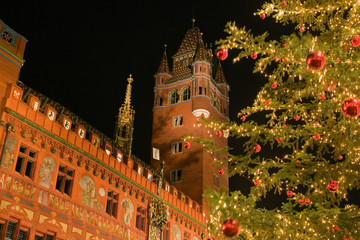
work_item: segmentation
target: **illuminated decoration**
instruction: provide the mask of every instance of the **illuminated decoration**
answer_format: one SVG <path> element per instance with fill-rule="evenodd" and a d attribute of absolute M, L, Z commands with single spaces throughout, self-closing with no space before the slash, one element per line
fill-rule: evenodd
<path fill-rule="evenodd" d="M 253 147 L 253 148 L 255 151 L 256 152 L 260 152 L 261 150 L 261 146 L 258 144 Z"/>
<path fill-rule="evenodd" d="M 266 18 L 266 14 L 265 13 L 261 13 L 260 16 L 261 19 L 265 19 Z"/>
<path fill-rule="evenodd" d="M 285 6 L 286 6 L 286 1 L 282 1 L 282 5 Z"/>
<path fill-rule="evenodd" d="M 221 229 L 224 235 L 228 237 L 232 237 L 237 236 L 240 232 L 241 229 L 238 225 L 238 224 L 237 220 L 233 220 L 229 218 L 225 221 L 224 221 L 221 227 Z"/>
<path fill-rule="evenodd" d="M 219 130 L 217 131 L 216 132 L 216 136 L 221 137 L 222 136 L 222 132 L 223 131 Z"/>
<path fill-rule="evenodd" d="M 319 140 L 321 136 L 320 137 L 320 133 L 319 135 L 318 133 L 313 136 L 313 137 L 315 140 Z"/>
<path fill-rule="evenodd" d="M 217 58 L 221 60 L 225 60 L 228 56 L 228 49 L 224 48 L 222 48 L 216 52 L 216 54 Z"/>
<path fill-rule="evenodd" d="M 202 124 L 213 130 L 231 131 L 233 139 L 233 149 L 224 149 L 216 144 L 216 140 L 207 139 L 198 141 L 209 152 L 219 152 L 229 157 L 216 159 L 216 164 L 229 166 L 227 171 L 232 175 L 238 174 L 252 185 L 245 194 L 239 191 L 230 192 L 210 190 L 206 195 L 210 200 L 210 214 L 208 235 L 216 239 L 224 239 L 221 229 L 222 222 L 229 217 L 241 223 L 241 239 L 255 240 L 266 239 L 295 239 L 310 240 L 322 238 L 327 239 L 360 239 L 360 208 L 353 191 L 359 188 L 360 142 L 360 106 L 358 98 L 360 92 L 359 37 L 358 24 L 354 19 L 360 19 L 359 2 L 354 0 L 324 1 L 287 1 L 284 5 L 282 0 L 276 1 L 266 0 L 260 9 L 254 13 L 255 17 L 264 13 L 266 17 L 282 24 L 293 24 L 293 33 L 279 37 L 279 40 L 269 39 L 271 34 L 255 34 L 237 22 L 228 22 L 225 31 L 228 35 L 217 43 L 237 53 L 232 60 L 237 63 L 250 58 L 253 53 L 257 53 L 253 71 L 257 75 L 261 75 L 262 85 L 250 105 L 238 110 L 238 122 L 225 123 L 215 120 L 207 120 Z M 273 200 L 278 207 L 269 209 L 259 209 L 259 205 Z M 333 225 L 340 226 L 339 232 L 332 232 Z M 261 183 L 255 187 L 255 179 Z M 271 85 L 276 81 L 276 89 Z M 274 196 L 269 197 L 269 193 L 274 192 Z M 270 101 L 267 106 L 265 100 Z"/>
<path fill-rule="evenodd" d="M 274 81 L 271 85 L 272 88 L 276 88 L 277 87 L 277 83 L 275 82 Z"/>
<path fill-rule="evenodd" d="M 318 71 L 322 69 L 324 67 L 325 63 L 326 62 L 325 57 L 322 52 L 323 51 L 315 51 L 315 52 L 308 55 L 306 62 L 308 67 L 312 70 L 314 71 Z"/>
<path fill-rule="evenodd" d="M 184 145 L 185 148 L 189 149 L 191 146 L 190 142 L 185 142 Z"/>
<path fill-rule="evenodd" d="M 255 186 L 261 185 L 260 184 L 260 180 L 256 179 L 253 181 L 253 182 Z"/>
<path fill-rule="evenodd" d="M 350 40 L 350 44 L 354 47 L 356 47 L 360 45 L 360 36 L 358 35 L 354 35 L 352 39 Z"/>
<path fill-rule="evenodd" d="M 338 182 L 334 180 L 332 180 L 328 183 L 327 188 L 330 192 L 336 192 L 338 190 L 339 186 Z"/>
<path fill-rule="evenodd" d="M 343 114 L 347 117 L 352 118 L 356 117 L 360 115 L 360 101 L 356 98 L 347 98 L 342 104 L 341 111 L 342 109 Z"/>
<path fill-rule="evenodd" d="M 257 54 L 256 53 L 252 53 L 251 56 L 251 58 L 255 60 L 257 58 Z"/>
<path fill-rule="evenodd" d="M 208 110 L 204 109 L 197 109 L 193 111 L 192 114 L 196 117 L 201 117 L 199 116 L 204 115 L 205 118 L 208 118 L 210 116 L 210 112 Z"/>
<path fill-rule="evenodd" d="M 219 169 L 219 172 L 218 170 L 219 174 L 224 174 L 224 169 L 220 168 L 222 169 Z"/>

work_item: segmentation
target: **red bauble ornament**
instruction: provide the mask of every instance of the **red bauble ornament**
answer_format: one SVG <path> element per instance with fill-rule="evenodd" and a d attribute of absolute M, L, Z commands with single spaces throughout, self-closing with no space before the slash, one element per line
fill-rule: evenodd
<path fill-rule="evenodd" d="M 254 185 L 257 186 L 260 184 L 260 181 L 257 179 L 253 181 Z"/>
<path fill-rule="evenodd" d="M 270 100 L 265 100 L 265 104 L 268 106 L 270 102 L 268 101 Z"/>
<path fill-rule="evenodd" d="M 279 58 L 276 56 L 274 58 L 275 61 L 278 61 Z"/>
<path fill-rule="evenodd" d="M 232 237 L 237 236 L 240 232 L 241 229 L 238 225 L 238 224 L 237 220 L 233 220 L 229 218 L 225 221 L 224 221 L 221 227 L 221 229 L 224 235 L 228 237 Z"/>
<path fill-rule="evenodd" d="M 338 190 L 339 186 L 338 182 L 334 180 L 332 180 L 328 183 L 327 188 L 330 192 L 336 192 Z"/>
<path fill-rule="evenodd" d="M 306 61 L 307 65 L 311 70 L 316 71 L 320 70 L 324 67 L 325 63 L 326 62 L 325 57 L 322 52 L 323 51 L 316 51 L 313 53 L 309 54 Z"/>
<path fill-rule="evenodd" d="M 219 169 L 218 173 L 219 171 L 219 174 L 224 174 L 224 169 Z"/>
<path fill-rule="evenodd" d="M 291 191 L 287 191 L 287 196 L 289 197 L 293 197 L 294 193 Z"/>
<path fill-rule="evenodd" d="M 297 114 L 294 118 L 297 122 L 300 118 Z"/>
<path fill-rule="evenodd" d="M 283 47 L 286 47 L 286 43 L 283 43 Z"/>
<path fill-rule="evenodd" d="M 260 16 L 261 19 L 265 19 L 266 18 L 266 14 L 265 13 L 261 13 Z"/>
<path fill-rule="evenodd" d="M 275 82 L 274 81 L 271 85 L 272 88 L 276 88 L 277 87 L 277 83 Z"/>
<path fill-rule="evenodd" d="M 258 144 L 256 145 L 255 145 L 253 149 L 256 151 L 254 152 L 259 152 L 261 150 L 261 146 Z"/>
<path fill-rule="evenodd" d="M 310 204 L 311 203 L 310 199 L 305 199 L 304 202 L 306 204 Z"/>
<path fill-rule="evenodd" d="M 341 154 L 338 158 L 338 160 L 342 160 L 343 158 L 343 156 Z"/>
<path fill-rule="evenodd" d="M 191 145 L 190 142 L 185 142 L 184 145 L 185 148 L 189 149 Z"/>
<path fill-rule="evenodd" d="M 299 30 L 300 32 L 304 32 L 305 30 L 302 26 Z"/>
<path fill-rule="evenodd" d="M 298 199 L 299 204 L 302 204 L 306 201 L 304 199 Z"/>
<path fill-rule="evenodd" d="M 221 48 L 223 49 L 218 50 L 216 54 L 217 58 L 221 60 L 225 60 L 228 56 L 228 50 L 225 48 Z"/>
<path fill-rule="evenodd" d="M 360 36 L 358 35 L 354 35 L 352 39 L 350 40 L 350 44 L 354 47 L 356 47 L 360 45 Z"/>
<path fill-rule="evenodd" d="M 320 138 L 320 133 L 319 135 L 318 133 L 313 136 L 313 137 L 315 140 L 319 140 Z"/>
<path fill-rule="evenodd" d="M 251 56 L 252 59 L 256 59 L 257 58 L 257 54 L 256 53 L 252 53 Z"/>
<path fill-rule="evenodd" d="M 245 115 L 244 117 L 243 115 L 240 119 L 242 120 L 240 121 L 245 121 L 246 119 Z"/>
<path fill-rule="evenodd" d="M 321 95 L 320 98 L 320 100 L 325 100 L 326 96 L 325 98 L 325 95 Z"/>
<path fill-rule="evenodd" d="M 335 225 L 333 225 L 332 230 L 332 232 L 339 231 L 339 227 Z"/>
<path fill-rule="evenodd" d="M 341 108 L 344 115 L 347 117 L 353 118 L 359 116 L 360 114 L 360 102 L 358 99 L 354 98 L 347 98 L 342 104 L 342 108 Z"/>
<path fill-rule="evenodd" d="M 282 140 L 281 138 L 277 138 L 276 140 L 279 144 L 280 142 L 281 144 Z"/>
<path fill-rule="evenodd" d="M 286 5 L 286 1 L 282 1 L 282 5 L 285 6 Z"/>
<path fill-rule="evenodd" d="M 219 137 L 223 136 L 222 135 L 222 131 L 221 130 L 217 130 L 219 131 L 216 131 L 216 135 Z"/>

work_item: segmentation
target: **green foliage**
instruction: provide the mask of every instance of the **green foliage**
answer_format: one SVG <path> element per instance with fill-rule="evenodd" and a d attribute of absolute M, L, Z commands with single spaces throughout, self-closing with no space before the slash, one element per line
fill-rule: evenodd
<path fill-rule="evenodd" d="M 229 165 L 229 177 L 238 174 L 261 182 L 258 186 L 251 187 L 250 193 L 245 196 L 240 191 L 229 193 L 223 190 L 219 193 L 211 190 L 205 194 L 210 200 L 211 208 L 209 226 L 209 231 L 213 236 L 222 238 L 221 223 L 228 218 L 236 219 L 242 229 L 241 234 L 233 239 L 344 239 L 349 238 L 360 239 L 360 208 L 348 199 L 351 190 L 358 190 L 360 186 L 359 176 L 360 166 L 360 126 L 358 117 L 350 118 L 342 114 L 341 107 L 346 98 L 360 98 L 360 64 L 360 48 L 350 42 L 356 35 L 360 35 L 360 2 L 353 0 L 346 1 L 324 0 L 292 0 L 288 1 L 272 0 L 265 4 L 255 15 L 265 13 L 267 17 L 274 17 L 277 22 L 284 24 L 293 23 L 296 31 L 290 35 L 282 36 L 280 41 L 267 40 L 268 34 L 254 36 L 244 28 L 238 28 L 234 22 L 227 23 L 226 30 L 228 38 L 218 41 L 219 47 L 239 52 L 234 62 L 257 53 L 254 72 L 262 73 L 268 80 L 259 92 L 253 105 L 239 111 L 239 117 L 247 117 L 241 124 L 204 121 L 205 125 L 216 130 L 228 131 L 230 136 L 243 141 L 242 154 L 236 155 L 228 148 L 218 149 L 212 140 L 192 138 L 192 140 L 203 144 L 207 150 L 225 153 L 229 157 L 219 160 L 218 165 Z M 324 68 L 313 72 L 306 63 L 307 58 L 311 53 L 321 50 L 326 59 Z M 260 208 L 257 204 L 264 199 L 269 192 L 277 192 L 282 206 L 271 210 Z M 334 192 L 328 191 L 327 186 L 332 179 L 339 183 L 339 188 Z M 294 191 L 294 196 L 286 197 L 287 191 Z M 258 152 L 253 148 L 259 144 L 262 149 Z M 308 204 L 299 204 L 304 199 L 310 200 Z"/>

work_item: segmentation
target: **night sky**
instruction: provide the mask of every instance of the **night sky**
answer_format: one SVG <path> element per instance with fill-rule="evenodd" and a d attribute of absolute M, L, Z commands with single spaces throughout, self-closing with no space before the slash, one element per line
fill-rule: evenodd
<path fill-rule="evenodd" d="M 245 26 L 255 34 L 271 31 L 270 37 L 276 39 L 285 29 L 269 18 L 262 20 L 253 14 L 264 1 L 217 1 L 216 5 L 208 1 L 132 1 L 86 1 L 31 1 L 2 3 L 0 19 L 28 40 L 24 58 L 26 62 L 21 72 L 20 80 L 34 89 L 63 105 L 106 135 L 112 138 L 117 112 L 124 100 L 128 74 L 132 74 L 134 79 L 132 97 L 132 104 L 136 112 L 133 148 L 133 153 L 145 162 L 149 162 L 151 137 L 154 76 L 158 68 L 166 42 L 168 58 L 176 53 L 187 30 L 192 27 L 193 13 L 196 20 L 195 24 L 203 33 L 204 43 L 213 43 L 217 40 L 226 36 L 224 30 L 226 22 L 235 20 L 238 26 Z M 230 52 L 230 57 L 222 63 L 226 77 L 231 89 L 230 96 L 230 119 L 235 122 L 238 111 L 251 104 L 264 81 L 260 76 L 252 74 L 253 60 L 246 60 L 233 64 L 230 58 L 235 56 L 235 52 Z"/>

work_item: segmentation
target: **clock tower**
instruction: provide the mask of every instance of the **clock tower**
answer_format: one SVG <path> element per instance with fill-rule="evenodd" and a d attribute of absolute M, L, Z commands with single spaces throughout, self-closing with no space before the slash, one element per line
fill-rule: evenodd
<path fill-rule="evenodd" d="M 201 117 L 223 121 L 229 121 L 229 86 L 226 81 L 222 67 L 213 55 L 213 51 L 205 46 L 199 27 L 193 27 L 187 31 L 177 52 L 172 57 L 172 68 L 170 69 L 166 50 L 163 55 L 157 72 L 154 76 L 155 80 L 152 137 L 152 147 L 160 149 L 160 161 L 152 158 L 150 163 L 153 168 L 159 168 L 161 162 L 165 160 L 165 178 L 179 190 L 203 206 L 207 206 L 206 202 L 202 195 L 206 189 L 211 188 L 217 189 L 221 186 L 228 188 L 228 177 L 226 171 L 221 175 L 213 162 L 225 156 L 218 154 L 211 154 L 198 143 L 191 143 L 190 147 L 183 142 L 182 137 L 187 134 L 203 138 L 212 138 L 219 147 L 227 146 L 228 142 L 225 137 L 219 137 L 208 128 L 195 124 Z"/>

